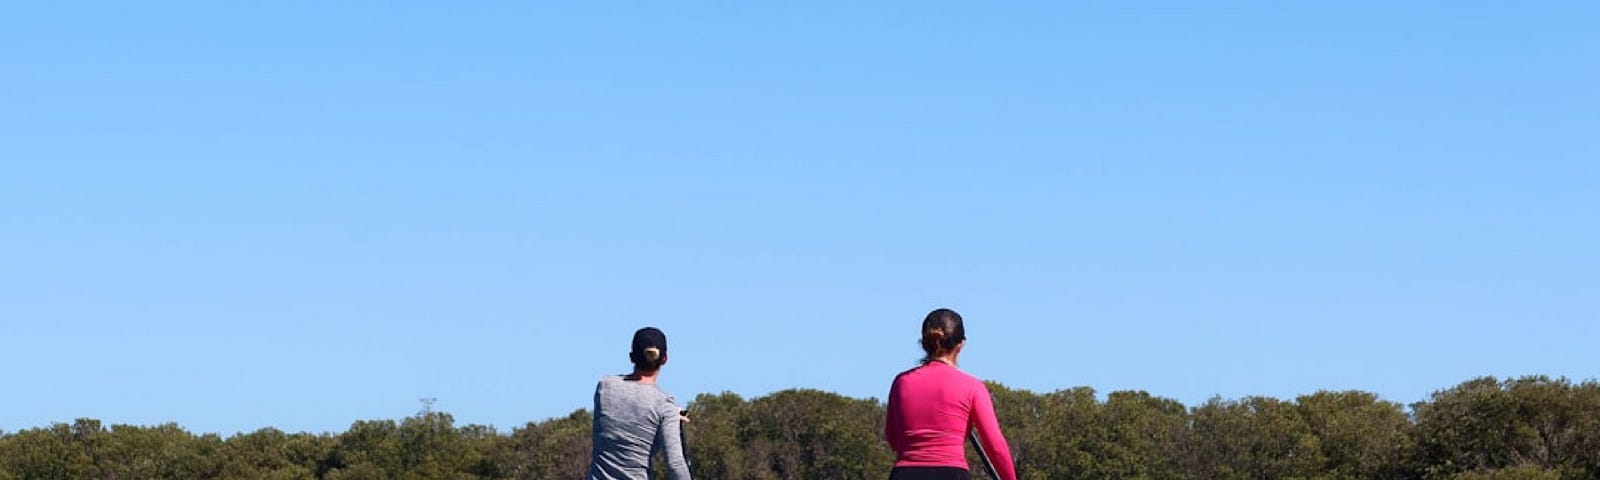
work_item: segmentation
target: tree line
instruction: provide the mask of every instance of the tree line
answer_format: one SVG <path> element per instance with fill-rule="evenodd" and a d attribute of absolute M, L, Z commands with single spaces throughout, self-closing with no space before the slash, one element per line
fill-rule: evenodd
<path fill-rule="evenodd" d="M 988 383 L 1022 479 L 1237 479 L 1600 480 L 1600 383 L 1535 376 L 1513 379 L 1479 378 L 1433 393 L 1429 399 L 1406 406 L 1360 391 L 1323 391 L 1288 400 L 1266 397 L 1214 398 L 1194 407 L 1139 391 L 1116 391 L 1101 399 L 1087 386 L 1040 394 Z M 225 438 L 215 434 L 194 435 L 174 423 L 156 426 L 106 425 L 88 418 L 0 435 L 0 480 L 269 479 L 273 480 L 582 479 L 590 456 L 591 413 L 579 409 L 566 416 L 528 423 L 504 433 L 486 425 L 456 425 L 450 413 L 428 412 L 398 420 L 357 421 L 341 434 L 287 433 L 270 427 Z M 749 399 L 730 393 L 699 395 L 686 405 L 693 422 L 686 428 L 692 471 L 696 479 L 885 479 L 894 459 L 882 438 L 885 407 L 876 399 L 858 399 L 815 390 L 795 389 Z"/>

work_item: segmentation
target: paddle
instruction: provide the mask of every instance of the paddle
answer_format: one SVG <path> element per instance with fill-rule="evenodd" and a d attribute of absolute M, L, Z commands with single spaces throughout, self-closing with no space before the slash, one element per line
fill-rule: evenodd
<path fill-rule="evenodd" d="M 985 471 L 992 480 L 1000 480 L 998 473 L 982 445 L 975 429 L 968 431 L 968 438 L 972 443 L 979 457 L 983 464 Z"/>
<path fill-rule="evenodd" d="M 686 429 L 686 422 L 680 422 L 680 445 L 682 453 L 686 466 L 692 466 L 692 460 L 689 452 Z M 687 417 L 689 410 L 683 410 L 679 412 L 682 417 Z"/>

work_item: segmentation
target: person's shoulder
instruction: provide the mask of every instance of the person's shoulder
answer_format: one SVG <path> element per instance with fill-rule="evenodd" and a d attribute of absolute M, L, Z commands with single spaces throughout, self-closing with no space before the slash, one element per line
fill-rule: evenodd
<path fill-rule="evenodd" d="M 664 412 L 669 412 L 675 415 L 679 409 L 674 396 L 658 385 L 652 384 L 652 391 L 656 408 Z"/>
<path fill-rule="evenodd" d="M 925 364 L 919 365 L 903 371 L 897 374 L 894 379 L 896 383 L 900 382 L 904 378 L 914 376 L 918 372 L 922 370 L 926 366 Z"/>
<path fill-rule="evenodd" d="M 624 387 L 626 382 L 623 376 L 619 375 L 604 375 L 597 380 L 596 390 L 611 390 Z"/>
<path fill-rule="evenodd" d="M 674 396 L 663 388 L 658 384 L 651 384 L 652 387 L 658 398 L 663 402 L 670 404 L 677 404 Z"/>
<path fill-rule="evenodd" d="M 959 381 L 970 389 L 977 393 L 989 394 L 987 385 L 982 379 L 967 372 L 957 370 L 957 376 Z"/>

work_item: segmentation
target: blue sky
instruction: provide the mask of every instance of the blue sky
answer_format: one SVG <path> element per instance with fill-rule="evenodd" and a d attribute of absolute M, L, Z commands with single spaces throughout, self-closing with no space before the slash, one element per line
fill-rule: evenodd
<path fill-rule="evenodd" d="M 729 2 L 586 4 L 307 2 L 261 4 L 77 2 L 65 7 L 0 6 L 0 13 L 0 357 L 0 429 L 11 431 L 89 416 L 116 424 L 177 422 L 195 431 L 342 431 L 354 420 L 408 416 L 429 396 L 459 420 L 507 428 L 588 407 L 596 378 L 625 370 L 628 335 L 645 324 L 666 330 L 673 355 L 662 382 L 681 399 L 722 390 L 753 396 L 796 386 L 881 398 L 893 374 L 914 364 L 919 318 L 933 307 L 952 306 L 968 318 L 967 372 L 1023 389 L 1140 389 L 1194 404 L 1214 395 L 1289 397 L 1322 389 L 1364 389 L 1405 404 L 1474 376 L 1539 374 L 1595 378 L 1600 334 L 1600 188 L 1600 9 L 1591 2 L 1220 2 L 812 3 L 786 6 Z"/>

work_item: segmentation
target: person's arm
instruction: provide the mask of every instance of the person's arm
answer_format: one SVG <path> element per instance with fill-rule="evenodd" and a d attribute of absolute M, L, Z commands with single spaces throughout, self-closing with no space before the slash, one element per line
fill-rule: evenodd
<path fill-rule="evenodd" d="M 1001 478 L 997 480 L 1016 480 L 1016 474 L 1011 453 L 999 427 L 995 413 L 991 396 L 985 387 L 980 384 L 975 390 L 973 397 L 973 427 L 977 430 L 979 438 L 985 451 L 990 455 L 990 461 Z"/>
<path fill-rule="evenodd" d="M 884 438 L 894 452 L 898 455 L 900 451 L 900 446 L 898 443 L 903 427 L 900 421 L 898 396 L 898 381 L 892 385 L 887 402 Z"/>
<path fill-rule="evenodd" d="M 669 402 L 659 408 L 660 423 L 657 433 L 656 444 L 661 445 L 667 473 L 670 480 L 690 480 L 691 478 L 684 452 L 684 446 L 681 442 L 681 424 L 680 411 L 674 403 Z"/>

